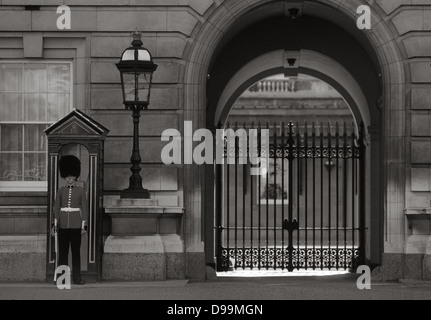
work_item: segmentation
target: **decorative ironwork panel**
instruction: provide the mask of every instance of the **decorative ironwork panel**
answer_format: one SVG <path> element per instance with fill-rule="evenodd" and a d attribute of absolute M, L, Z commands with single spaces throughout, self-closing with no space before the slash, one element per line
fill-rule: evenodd
<path fill-rule="evenodd" d="M 286 248 L 259 248 L 241 248 L 233 249 L 222 248 L 221 255 L 222 265 L 223 269 L 289 269 L 289 250 Z M 300 248 L 299 250 L 295 248 L 292 251 L 293 258 L 291 262 L 292 269 L 323 269 L 346 270 L 351 269 L 359 264 L 360 252 L 359 248 L 340 249 L 318 248 L 314 249 L 310 248 Z"/>

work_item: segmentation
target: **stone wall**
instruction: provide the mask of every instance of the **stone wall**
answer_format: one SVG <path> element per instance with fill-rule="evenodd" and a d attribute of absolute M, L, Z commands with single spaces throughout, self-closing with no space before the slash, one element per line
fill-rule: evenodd
<path fill-rule="evenodd" d="M 144 182 L 144 187 L 150 190 L 152 198 L 157 200 L 160 205 L 174 207 L 183 206 L 182 166 L 166 166 L 162 164 L 160 157 L 163 144 L 160 140 L 161 133 L 168 128 L 181 128 L 183 116 L 183 75 L 186 62 L 183 57 L 186 44 L 190 41 L 191 32 L 203 13 L 214 3 L 210 1 L 102 1 L 98 0 L 82 1 L 45 1 L 19 1 L 0 1 L 0 58 L 12 61 L 47 59 L 62 61 L 71 61 L 73 65 L 73 106 L 83 111 L 109 129 L 110 133 L 105 143 L 105 169 L 104 184 L 105 204 L 109 205 L 112 197 L 117 196 L 121 190 L 127 188 L 130 174 L 130 159 L 132 148 L 133 123 L 131 113 L 125 110 L 122 99 L 119 73 L 115 66 L 124 50 L 131 45 L 130 33 L 137 29 L 142 32 L 144 45 L 152 54 L 159 67 L 154 76 L 154 82 L 149 110 L 142 114 L 140 125 L 140 148 L 143 161 L 141 174 Z M 56 9 L 63 4 L 69 5 L 71 9 L 71 30 L 58 30 L 56 22 L 59 16 Z M 9 205 L 19 198 L 16 193 L 3 192 L 0 196 L 0 204 Z M 27 193 L 23 204 L 32 205 L 40 202 L 41 191 L 37 193 Z M 9 221 L 1 226 L 0 234 L 11 234 Z M 12 243 L 5 243 L 5 248 L 14 247 Z M 205 275 L 201 272 L 197 277 L 202 279 Z"/>
<path fill-rule="evenodd" d="M 0 206 L 0 281 L 44 281 L 46 277 L 46 207 L 40 206 Z"/>
<path fill-rule="evenodd" d="M 402 278 L 429 279 L 429 243 L 431 235 L 429 224 L 429 219 L 416 218 L 415 211 L 425 209 L 431 206 L 429 185 L 430 177 L 429 172 L 431 145 L 431 137 L 428 111 L 431 107 L 431 69 L 430 48 L 431 38 L 429 34 L 431 30 L 431 1 L 385 1 L 376 1 L 387 16 L 383 19 L 392 29 L 402 57 L 405 76 L 404 83 L 397 85 L 402 93 L 403 100 L 393 102 L 398 106 L 391 113 L 388 122 L 389 139 L 395 136 L 405 136 L 405 144 L 392 153 L 393 157 L 404 158 L 404 162 L 398 164 L 397 168 L 388 171 L 387 216 L 393 217 L 387 220 L 385 235 L 385 240 L 393 239 L 392 243 L 388 242 L 385 250 L 382 276 L 382 280 L 392 280 Z M 397 180 L 396 176 L 400 177 L 404 176 L 405 185 L 391 185 L 391 180 Z M 405 187 L 405 196 L 401 197 L 397 189 Z M 390 155 L 387 160 L 387 166 L 391 166 Z"/>

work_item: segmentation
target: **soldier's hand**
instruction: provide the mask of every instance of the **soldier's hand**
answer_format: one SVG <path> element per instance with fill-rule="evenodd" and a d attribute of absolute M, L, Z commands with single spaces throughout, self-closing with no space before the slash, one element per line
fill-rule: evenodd
<path fill-rule="evenodd" d="M 56 227 L 53 223 L 51 230 L 51 235 L 54 236 L 55 236 L 56 233 L 57 235 L 58 230 L 57 225 Z"/>
<path fill-rule="evenodd" d="M 87 227 L 85 226 L 86 227 L 82 227 L 81 230 L 81 235 L 85 235 L 87 232 Z"/>

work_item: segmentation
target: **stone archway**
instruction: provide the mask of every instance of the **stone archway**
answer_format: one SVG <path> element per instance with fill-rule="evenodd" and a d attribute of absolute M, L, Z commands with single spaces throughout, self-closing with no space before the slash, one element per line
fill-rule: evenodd
<path fill-rule="evenodd" d="M 394 128 L 392 121 L 400 112 L 405 112 L 404 89 L 405 76 L 400 49 L 394 38 L 394 33 L 388 24 L 383 22 L 384 12 L 375 4 L 372 8 L 373 19 L 371 30 L 363 32 L 357 41 L 371 54 L 375 54 L 381 72 L 382 94 L 379 100 L 368 104 L 368 109 L 380 108 L 381 120 L 379 124 L 375 122 L 368 128 L 371 154 L 370 164 L 377 165 L 370 168 L 369 175 L 383 177 L 367 197 L 373 214 L 368 217 L 375 230 L 370 236 L 370 264 L 385 264 L 385 254 L 402 253 L 403 239 L 399 231 L 402 227 L 402 212 L 405 195 L 405 173 L 402 169 L 405 162 L 405 155 L 395 152 L 396 145 L 405 145 L 405 123 L 397 122 L 399 127 Z M 192 35 L 193 39 L 186 48 L 184 57 L 187 62 L 184 71 L 184 119 L 193 121 L 195 129 L 207 126 L 207 103 L 206 84 L 213 57 L 218 50 L 219 45 L 225 43 L 230 33 L 234 33 L 246 25 L 255 23 L 263 18 L 285 13 L 288 7 L 297 5 L 301 7 L 302 15 L 318 16 L 345 29 L 347 33 L 353 33 L 357 17 L 356 10 L 360 5 L 369 4 L 362 0 L 344 1 L 331 0 L 315 2 L 307 1 L 297 1 L 293 3 L 281 1 L 258 0 L 242 1 L 227 0 L 213 5 L 205 15 L 205 20 L 196 27 Z M 208 187 L 213 184 L 213 168 L 204 169 L 198 166 L 189 166 L 184 168 L 184 204 L 188 209 L 184 224 L 189 226 L 190 233 L 185 234 L 186 251 L 190 262 L 202 259 L 204 250 L 207 254 L 206 263 L 211 263 L 212 249 L 211 237 L 213 222 L 213 195 Z M 194 182 L 192 177 L 197 175 L 202 177 L 200 183 Z M 376 191 L 379 195 L 379 201 L 370 200 Z M 388 199 L 389 189 L 394 196 L 393 201 Z M 249 19 L 242 19 L 242 26 L 236 22 L 247 15 Z M 196 226 L 203 223 L 207 226 L 200 230 Z M 205 233 L 209 236 L 204 244 Z"/>
<path fill-rule="evenodd" d="M 244 90 L 258 80 L 263 78 L 262 74 L 269 73 L 273 74 L 278 73 L 286 73 L 289 75 L 296 75 L 299 73 L 313 75 L 324 80 L 337 90 L 347 102 L 351 109 L 357 124 L 362 123 L 367 127 L 371 125 L 371 118 L 366 100 L 365 95 L 350 73 L 334 60 L 321 54 L 306 50 L 295 52 L 280 50 L 263 55 L 252 61 L 235 74 L 226 86 L 221 96 L 215 112 L 215 127 L 219 123 L 224 123 L 230 108 Z M 287 62 L 288 57 L 294 57 L 297 61 L 294 66 L 289 66 Z"/>

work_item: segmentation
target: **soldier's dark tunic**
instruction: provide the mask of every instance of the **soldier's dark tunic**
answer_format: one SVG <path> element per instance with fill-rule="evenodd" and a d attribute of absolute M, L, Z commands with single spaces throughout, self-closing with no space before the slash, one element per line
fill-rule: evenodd
<path fill-rule="evenodd" d="M 81 230 L 84 221 L 86 223 L 88 219 L 88 209 L 86 195 L 84 189 L 73 184 L 59 188 L 53 210 L 55 219 L 57 219 L 59 228 L 58 232 L 59 244 L 59 265 L 68 265 L 69 244 L 72 252 L 72 258 L 73 282 L 78 284 L 81 280 L 81 261 L 80 257 L 81 235 Z"/>

